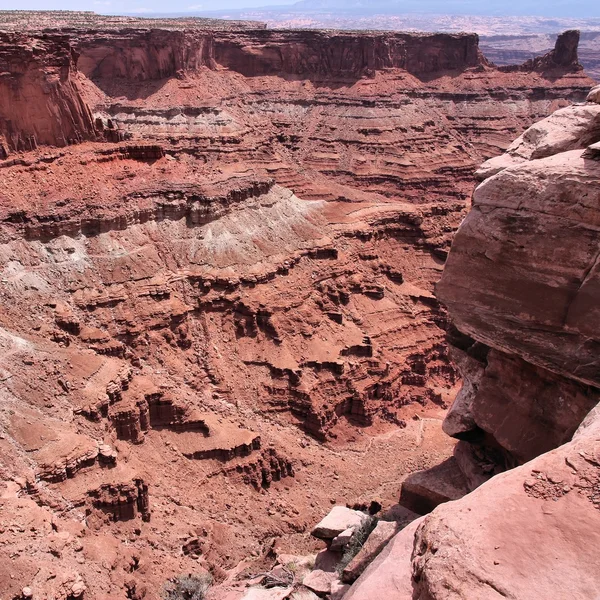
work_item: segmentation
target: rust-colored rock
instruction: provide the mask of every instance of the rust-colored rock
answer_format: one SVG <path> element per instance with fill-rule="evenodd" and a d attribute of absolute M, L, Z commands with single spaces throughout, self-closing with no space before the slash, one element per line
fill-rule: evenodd
<path fill-rule="evenodd" d="M 552 72 L 499 70 L 480 57 L 476 36 L 272 31 L 261 29 L 178 27 L 96 27 L 88 26 L 43 33 L 30 21 L 27 34 L 5 34 L 2 55 L 30 57 L 7 69 L 6 82 L 24 81 L 31 87 L 34 115 L 1 105 L 2 128 L 11 119 L 14 135 L 3 134 L 0 168 L 0 428 L 3 566 L 0 595 L 14 597 L 25 586 L 48 598 L 72 594 L 75 582 L 83 581 L 89 598 L 158 596 L 167 578 L 211 568 L 217 581 L 249 556 L 260 573 L 277 552 L 310 554 L 319 549 L 307 533 L 333 505 L 376 504 L 386 510 L 398 500 L 398 486 L 389 483 L 452 456 L 454 443 L 441 432 L 441 419 L 461 383 L 444 341 L 448 315 L 433 294 L 454 232 L 465 213 L 476 165 L 503 149 L 533 121 L 586 96 L 592 83 L 575 66 Z M 46 75 L 64 73 L 47 88 Z M 24 143 L 34 132 L 38 148 Z M 551 431 L 558 441 L 566 431 Z"/>
<path fill-rule="evenodd" d="M 25 35 L 0 32 L 0 130 L 0 158 L 13 150 L 23 151 L 36 149 L 40 145 L 63 146 L 97 138 L 90 110 L 84 99 L 76 67 L 76 59 L 68 36 L 55 34 L 33 38 Z"/>

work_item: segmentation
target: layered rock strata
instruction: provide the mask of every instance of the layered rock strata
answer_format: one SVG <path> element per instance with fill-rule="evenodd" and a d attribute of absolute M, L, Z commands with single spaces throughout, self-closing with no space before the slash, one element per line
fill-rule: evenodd
<path fill-rule="evenodd" d="M 69 74 L 89 117 L 88 139 L 57 135 L 73 121 L 61 111 L 41 110 L 19 126 L 20 134 L 35 129 L 39 113 L 53 133 L 36 151 L 20 152 L 18 143 L 5 144 L 8 155 L 0 164 L 0 374 L 3 519 L 12 521 L 0 534 L 14 577 L 2 578 L 1 594 L 13 597 L 27 584 L 39 595 L 62 597 L 56 571 L 84 579 L 91 598 L 141 595 L 157 598 L 166 578 L 200 568 L 192 553 L 181 553 L 182 540 L 202 538 L 202 563 L 219 577 L 245 557 L 269 554 L 274 536 L 293 547 L 331 500 L 394 503 L 398 491 L 389 484 L 389 466 L 396 464 L 397 478 L 450 457 L 452 444 L 439 433 L 440 416 L 461 383 L 444 341 L 448 316 L 433 294 L 454 231 L 465 212 L 475 165 L 503 148 L 533 120 L 585 96 L 590 83 L 572 61 L 553 73 L 500 71 L 479 57 L 476 36 L 428 36 L 249 31 L 74 29 L 66 40 L 58 31 L 30 35 L 4 46 L 17 57 L 23 49 L 61 47 L 69 58 Z M 42 53 L 36 59 L 40 98 L 54 99 Z M 40 543 L 47 529 L 62 535 L 60 549 Z M 4 76 L 11 86 L 23 80 L 15 66 Z"/>
<path fill-rule="evenodd" d="M 5 158 L 11 150 L 21 151 L 32 150 L 41 145 L 63 146 L 97 138 L 90 109 L 83 97 L 76 66 L 76 58 L 68 36 L 60 35 L 29 37 L 21 34 L 0 32 L 0 158 Z"/>
<path fill-rule="evenodd" d="M 588 95 L 589 105 L 575 106 L 525 132 L 515 147 L 531 142 L 531 155 L 516 165 L 505 166 L 475 189 L 472 209 L 456 235 L 438 291 L 457 327 L 448 337 L 465 382 L 446 418 L 443 429 L 460 440 L 455 458 L 474 491 L 454 502 L 446 502 L 395 536 L 344 597 L 365 600 L 386 595 L 399 599 L 444 600 L 463 598 L 591 598 L 600 592 L 595 548 L 599 529 L 598 407 L 600 400 L 594 349 L 599 333 L 595 316 L 599 290 L 596 280 L 596 260 L 600 245 L 597 229 L 600 181 L 600 136 L 593 118 L 585 131 L 578 127 L 582 108 L 594 112 L 595 93 Z M 589 147 L 571 150 L 571 143 L 586 138 Z M 574 128 L 560 128 L 570 118 Z M 532 158 L 539 151 L 544 157 Z"/>

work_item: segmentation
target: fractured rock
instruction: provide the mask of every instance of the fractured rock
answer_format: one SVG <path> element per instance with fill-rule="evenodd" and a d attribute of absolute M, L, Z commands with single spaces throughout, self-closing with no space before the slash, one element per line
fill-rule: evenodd
<path fill-rule="evenodd" d="M 338 578 L 336 572 L 328 572 L 317 569 L 315 569 L 304 577 L 302 584 L 313 591 L 318 595 L 322 596 L 331 592 L 331 585 Z"/>
<path fill-rule="evenodd" d="M 331 585 L 330 600 L 343 600 L 344 596 L 348 591 L 350 589 L 350 585 L 342 583 L 340 580 L 334 580 Z"/>
<path fill-rule="evenodd" d="M 375 527 L 357 554 L 343 570 L 342 575 L 342 581 L 346 583 L 352 583 L 358 578 L 382 550 L 392 537 L 398 532 L 399 528 L 397 523 L 392 521 L 384 521 L 380 520 Z"/>
<path fill-rule="evenodd" d="M 600 85 L 593 87 L 590 91 L 586 99 L 587 102 L 591 102 L 600 104 Z"/>
<path fill-rule="evenodd" d="M 566 598 L 580 600 L 597 597 L 600 592 L 600 579 L 596 549 L 600 541 L 600 503 L 592 489 L 600 480 L 600 468 L 584 458 L 600 451 L 599 443 L 591 430 L 588 435 L 585 430 L 575 440 L 537 458 L 523 466 L 497 476 L 457 502 L 439 507 L 423 521 L 417 532 L 414 547 L 414 569 L 416 597 L 438 600 L 457 600 L 461 598 L 492 598 L 498 595 L 497 589 L 506 598 L 530 598 L 533 592 L 539 598 Z"/>
<path fill-rule="evenodd" d="M 440 504 L 460 498 L 469 492 L 465 478 L 455 459 L 451 457 L 442 463 L 429 469 L 412 473 L 403 481 L 400 496 L 400 504 L 421 515 L 428 513 Z"/>
<path fill-rule="evenodd" d="M 312 530 L 311 535 L 318 538 L 326 540 L 331 540 L 345 531 L 350 528 L 354 528 L 358 527 L 368 518 L 366 514 L 359 511 L 356 511 L 343 506 L 335 506 L 326 517 L 323 518 Z"/>
<path fill-rule="evenodd" d="M 335 537 L 332 541 L 329 549 L 334 552 L 342 552 L 351 540 L 356 528 L 352 527 L 345 530 Z"/>
<path fill-rule="evenodd" d="M 415 539 L 415 533 L 425 517 L 421 517 L 396 534 L 375 559 L 352 585 L 343 600 L 372 600 L 376 599 L 413 600 L 412 569 L 411 561 Z"/>

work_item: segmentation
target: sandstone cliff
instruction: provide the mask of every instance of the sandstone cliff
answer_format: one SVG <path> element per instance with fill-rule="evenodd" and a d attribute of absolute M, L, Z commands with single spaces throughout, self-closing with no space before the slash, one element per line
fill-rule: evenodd
<path fill-rule="evenodd" d="M 494 174 L 476 189 L 471 210 L 456 234 L 438 291 L 458 329 L 450 332 L 451 349 L 464 378 L 463 386 L 444 422 L 445 431 L 461 440 L 455 450 L 457 462 L 474 491 L 459 500 L 438 506 L 432 513 L 398 534 L 343 598 L 347 600 L 366 600 L 377 597 L 429 600 L 528 598 L 587 599 L 600 593 L 596 550 L 600 520 L 599 504 L 598 419 L 597 341 L 600 334 L 595 315 L 600 289 L 597 278 L 600 154 L 597 91 L 591 92 L 587 104 L 564 109 L 526 131 L 511 149 L 527 147 L 532 153 L 515 166 L 510 154 L 504 165 L 494 158 Z M 495 467 L 509 470 L 490 479 Z M 582 110 L 587 115 L 585 128 L 581 126 Z"/>
<path fill-rule="evenodd" d="M 0 577 L 2 595 L 13 597 L 30 584 L 38 595 L 65 597 L 84 579 L 89 598 L 158 597 L 164 581 L 175 574 L 210 568 L 218 579 L 248 556 L 268 560 L 277 536 L 288 552 L 312 548 L 305 532 L 331 502 L 393 505 L 399 490 L 390 483 L 451 456 L 454 441 L 441 433 L 441 418 L 461 382 L 444 342 L 448 316 L 433 294 L 455 229 L 466 211 L 476 165 L 501 150 L 535 120 L 583 98 L 591 82 L 571 64 L 549 76 L 539 71 L 504 72 L 480 60 L 475 37 L 233 30 L 115 29 L 75 29 L 68 32 L 72 53 L 60 32 L 36 34 L 4 47 L 9 54 L 61 41 L 73 86 L 45 87 L 48 74 L 43 51 L 30 66 L 38 84 L 30 97 L 52 100 L 54 91 L 77 90 L 90 136 L 103 138 L 66 147 L 55 132 L 72 128 L 72 112 L 39 110 L 19 124 L 20 137 L 43 121 L 53 134 L 44 145 L 25 153 L 15 144 L 0 165 L 0 428 L 2 507 L 1 557 L 14 577 Z M 21 67 L 11 66 L 5 81 L 18 85 Z M 552 436 L 559 443 L 567 433 L 558 426 Z"/>
<path fill-rule="evenodd" d="M 96 135 L 90 110 L 82 97 L 76 69 L 76 59 L 67 36 L 52 35 L 33 38 L 17 34 L 0 33 L 0 156 L 4 158 L 10 150 L 33 150 L 39 145 L 63 146 L 94 139 Z"/>

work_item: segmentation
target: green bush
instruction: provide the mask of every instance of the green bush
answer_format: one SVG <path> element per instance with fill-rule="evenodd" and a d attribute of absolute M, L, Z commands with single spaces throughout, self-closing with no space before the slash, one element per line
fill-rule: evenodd
<path fill-rule="evenodd" d="M 209 574 L 197 575 L 188 574 L 190 575 L 181 575 L 176 577 L 171 580 L 164 586 L 162 596 L 163 600 L 204 600 L 207 592 L 212 582 L 212 578 Z"/>

